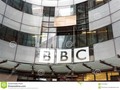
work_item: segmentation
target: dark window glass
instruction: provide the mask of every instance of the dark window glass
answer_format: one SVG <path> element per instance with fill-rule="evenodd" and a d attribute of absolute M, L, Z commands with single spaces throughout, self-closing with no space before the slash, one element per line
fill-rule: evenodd
<path fill-rule="evenodd" d="M 8 28 L 2 25 L 0 25 L 0 39 L 4 40 L 7 29 Z"/>
<path fill-rule="evenodd" d="M 18 42 L 20 45 L 31 46 L 35 46 L 35 37 L 34 39 L 33 35 L 25 33 L 20 32 L 18 36 Z"/>
<path fill-rule="evenodd" d="M 6 3 L 7 3 L 7 0 L 0 0 L 2 1 Z"/>
<path fill-rule="evenodd" d="M 88 9 L 87 11 L 88 5 L 87 7 L 87 2 L 83 2 L 85 3 L 81 3 L 76 5 L 76 9 L 77 19 L 82 19 L 88 17 L 86 16 Z"/>
<path fill-rule="evenodd" d="M 8 0 L 8 5 L 9 5 L 19 10 L 22 10 L 24 3 L 22 0 Z"/>
<path fill-rule="evenodd" d="M 54 17 L 55 9 L 56 8 L 52 7 L 50 9 L 50 17 Z"/>
<path fill-rule="evenodd" d="M 108 31 L 108 39 L 112 39 L 113 37 L 112 25 L 108 25 L 110 26 L 106 27 Z"/>
<path fill-rule="evenodd" d="M 94 50 L 92 49 L 94 49 L 92 44 L 91 46 L 90 44 L 89 49 L 89 55 L 92 56 L 94 55 Z"/>
<path fill-rule="evenodd" d="M 57 28 L 57 47 L 60 48 L 66 49 L 71 48 L 74 46 L 73 42 L 74 44 L 73 39 L 73 27 L 71 26 L 69 27 L 61 27 Z"/>
<path fill-rule="evenodd" d="M 77 22 L 76 31 L 87 30 L 89 26 L 88 23 L 88 7 L 87 2 L 85 2 L 83 3 L 78 4 L 77 3 L 76 8 Z"/>
<path fill-rule="evenodd" d="M 86 30 L 87 29 L 87 25 L 85 24 L 81 25 L 77 25 L 77 29 L 76 27 L 77 31 Z"/>
<path fill-rule="evenodd" d="M 47 48 L 48 43 L 47 38 L 48 40 L 48 33 L 42 33 L 41 36 L 41 40 L 40 44 L 41 48 Z"/>
<path fill-rule="evenodd" d="M 96 43 L 97 43 L 96 32 L 97 31 L 87 31 L 87 42 L 88 46 L 90 46 Z"/>
<path fill-rule="evenodd" d="M 88 0 L 88 5 L 89 9 L 92 9 L 100 6 L 110 1 L 111 0 Z"/>
<path fill-rule="evenodd" d="M 48 7 L 44 7 L 43 11 L 43 15 L 46 16 L 50 17 L 49 16 L 50 8 Z"/>
<path fill-rule="evenodd" d="M 17 31 L 2 25 L 0 25 L 0 39 L 5 40 L 11 42 L 12 41 L 16 41 L 18 44 L 26 46 L 35 46 L 35 36 L 31 34 L 20 32 Z"/>
<path fill-rule="evenodd" d="M 86 46 L 87 43 L 86 38 L 86 31 L 84 30 L 85 31 L 76 32 L 76 47 L 82 47 Z"/>
<path fill-rule="evenodd" d="M 40 6 L 31 4 L 26 2 L 24 5 L 23 10 L 25 13 L 31 14 L 39 16 L 42 16 L 43 8 Z"/>
<path fill-rule="evenodd" d="M 49 33 L 48 36 L 48 44 L 47 48 L 56 48 L 56 33 Z"/>
<path fill-rule="evenodd" d="M 43 12 L 43 16 L 52 17 L 54 17 L 55 9 L 54 7 L 44 7 Z"/>
<path fill-rule="evenodd" d="M 68 35 L 61 35 L 57 36 L 57 47 L 60 48 L 64 49 L 68 49 L 73 47 L 73 35 L 70 35 L 68 32 Z"/>
<path fill-rule="evenodd" d="M 32 4 L 26 2 L 24 5 L 23 10 L 25 13 L 32 14 Z"/>
<path fill-rule="evenodd" d="M 15 30 L 13 30 L 9 28 L 8 27 L 5 35 L 5 40 L 11 42 L 12 41 L 16 41 L 17 37 L 16 38 L 17 34 L 17 31 Z"/>
<path fill-rule="evenodd" d="M 97 29 L 98 38 L 98 42 L 102 42 L 108 40 L 107 31 L 107 29 L 106 28 L 102 28 L 98 30 Z"/>
<path fill-rule="evenodd" d="M 32 36 L 34 35 L 28 34 L 27 41 L 27 46 L 35 46 L 35 38 Z"/>

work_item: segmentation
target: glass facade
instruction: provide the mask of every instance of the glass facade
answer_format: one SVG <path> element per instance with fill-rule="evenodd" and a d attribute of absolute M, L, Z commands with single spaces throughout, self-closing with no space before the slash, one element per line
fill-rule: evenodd
<path fill-rule="evenodd" d="M 65 6 L 57 7 L 56 10 L 57 8 L 56 15 L 57 16 L 66 16 L 75 15 L 76 11 L 76 5 L 72 5 L 70 6 Z"/>
<path fill-rule="evenodd" d="M 90 58 L 91 62 L 95 60 L 91 59 L 92 55 L 94 59 L 94 44 L 98 44 L 106 41 L 111 40 L 114 38 L 113 33 L 113 29 L 112 24 L 109 24 L 105 26 L 90 31 L 89 28 L 89 17 L 88 13 L 90 8 L 95 8 L 104 4 L 111 0 L 95 0 L 87 1 L 80 3 L 64 5 L 65 6 L 58 4 L 56 6 L 52 6 L 42 5 L 43 3 L 42 4 L 43 1 L 38 4 L 35 2 L 39 2 L 41 0 L 31 0 L 31 3 L 26 0 L 0 0 L 1 2 L 5 4 L 4 11 L 0 11 L 0 39 L 1 41 L 5 41 L 8 43 L 12 41 L 16 42 L 18 46 L 14 50 L 15 53 L 10 56 L 14 56 L 14 61 L 22 61 L 22 59 L 16 59 L 23 57 L 17 54 L 23 54 L 26 50 L 24 58 L 29 60 L 32 57 L 32 63 L 30 60 L 30 64 L 36 64 L 37 59 L 35 58 L 40 56 L 40 49 L 44 48 L 57 50 L 58 49 L 69 49 L 74 50 L 72 49 L 78 48 L 89 47 Z M 85 73 L 84 76 L 77 77 L 75 80 L 78 78 L 82 81 L 102 81 L 111 80 L 110 74 L 109 72 L 107 77 L 106 72 L 94 75 L 91 73 Z M 55 26 L 54 23 L 56 17 L 68 17 L 71 16 L 76 16 L 76 25 L 61 26 L 59 27 Z M 29 59 L 27 56 L 31 56 Z M 73 53 L 72 55 L 71 54 L 73 60 Z M 21 75 L 19 79 L 21 80 Z M 31 50 L 31 51 L 28 50 L 32 49 Z"/>
<path fill-rule="evenodd" d="M 113 38 L 112 26 L 110 25 L 100 28 L 96 30 L 90 31 L 89 30 L 88 12 L 89 6 L 87 1 L 85 2 L 74 5 L 61 6 L 55 7 L 51 7 L 39 5 L 32 4 L 23 0 L 1 0 L 6 3 L 12 7 L 22 12 L 21 16 L 20 16 L 19 20 L 14 21 L 12 21 L 16 23 L 16 25 L 19 24 L 19 28 L 15 29 L 17 27 L 12 25 L 14 24 L 13 22 L 9 28 L 9 25 L 4 23 L 6 18 L 6 22 L 8 18 L 8 20 L 13 20 L 14 18 L 6 14 L 5 17 L 2 22 L 0 29 L 0 35 L 1 33 L 0 39 L 10 42 L 10 41 L 14 41 L 19 45 L 27 46 L 31 47 L 44 48 L 50 48 L 57 49 L 55 48 L 63 49 L 67 49 L 84 47 L 89 46 L 90 50 L 90 55 L 93 55 L 93 45 L 97 43 L 103 42 L 109 40 Z M 54 25 L 54 21 L 55 17 L 68 16 L 73 16 L 71 15 L 76 15 L 76 25 L 69 26 L 55 27 Z M 17 21 L 20 21 L 20 19 L 22 20 L 21 23 Z M 7 11 L 5 13 L 9 11 L 6 7 Z M 36 32 L 36 33 L 33 32 L 37 31 Z"/>
<path fill-rule="evenodd" d="M 112 0 L 88 0 L 88 3 L 89 9 L 93 9 L 98 7 Z"/>

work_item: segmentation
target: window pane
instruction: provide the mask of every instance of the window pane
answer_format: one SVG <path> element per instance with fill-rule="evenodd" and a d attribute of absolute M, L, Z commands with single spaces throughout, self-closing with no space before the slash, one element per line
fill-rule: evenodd
<path fill-rule="evenodd" d="M 34 35 L 28 34 L 27 41 L 27 46 L 35 46 L 35 40 L 33 36 Z"/>
<path fill-rule="evenodd" d="M 48 38 L 48 44 L 47 48 L 56 48 L 56 33 L 49 33 Z"/>
<path fill-rule="evenodd" d="M 56 28 L 49 28 L 49 32 L 56 32 Z"/>
<path fill-rule="evenodd" d="M 56 16 L 68 16 L 76 14 L 75 13 L 75 6 L 67 6 L 63 7 L 58 7 L 58 15 Z"/>
<path fill-rule="evenodd" d="M 8 0 L 8 5 L 9 5 L 19 10 L 22 10 L 24 3 L 24 1 L 20 0 Z"/>
<path fill-rule="evenodd" d="M 11 42 L 12 41 L 16 41 L 17 31 L 13 30 L 9 28 L 7 28 L 7 31 L 5 36 L 5 40 Z"/>
<path fill-rule="evenodd" d="M 82 47 L 86 46 L 86 31 L 79 31 L 81 32 L 76 32 L 76 47 Z"/>
<path fill-rule="evenodd" d="M 5 26 L 1 25 L 0 26 L 0 39 L 4 40 L 7 29 Z"/>
<path fill-rule="evenodd" d="M 43 25 L 41 26 L 48 27 L 49 23 L 50 22 L 44 22 L 42 23 Z"/>
<path fill-rule="evenodd" d="M 87 40 L 88 46 L 95 44 L 97 41 L 96 35 L 96 31 L 90 31 L 92 32 L 88 31 L 87 32 Z"/>
<path fill-rule="evenodd" d="M 110 39 L 114 38 L 113 37 L 112 25 L 108 25 L 110 26 L 106 27 L 108 31 L 108 38 Z"/>
<path fill-rule="evenodd" d="M 61 36 L 57 36 L 57 47 L 59 48 L 66 49 L 74 47 L 73 46 L 73 35 L 59 35 Z"/>
<path fill-rule="evenodd" d="M 29 3 L 26 2 L 24 5 L 23 10 L 25 13 L 31 14 L 35 15 L 42 16 L 42 14 L 43 8 L 41 6 L 33 5 Z"/>
<path fill-rule="evenodd" d="M 19 32 L 18 38 L 18 42 L 20 45 L 31 46 L 35 46 L 35 40 L 34 35 L 25 33 Z"/>
<path fill-rule="evenodd" d="M 102 42 L 107 40 L 108 39 L 107 35 L 107 31 L 106 28 L 102 28 L 98 30 L 97 29 L 98 35 L 98 42 Z"/>
<path fill-rule="evenodd" d="M 53 7 L 51 7 L 50 10 L 50 17 L 54 17 L 55 12 L 55 8 Z"/>
<path fill-rule="evenodd" d="M 54 17 L 55 8 L 53 7 L 44 7 L 43 12 L 43 16 L 44 16 L 51 17 L 49 16 Z"/>
<path fill-rule="evenodd" d="M 48 32 L 48 27 L 42 27 L 42 32 Z"/>
<path fill-rule="evenodd" d="M 48 33 L 42 33 L 41 38 L 41 45 L 40 43 L 41 47 L 42 48 L 46 48 L 47 46 L 47 41 Z"/>

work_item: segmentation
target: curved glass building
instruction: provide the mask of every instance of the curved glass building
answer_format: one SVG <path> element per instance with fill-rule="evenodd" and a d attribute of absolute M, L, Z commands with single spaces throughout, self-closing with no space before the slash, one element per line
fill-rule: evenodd
<path fill-rule="evenodd" d="M 43 80 L 48 81 L 110 81 L 117 80 L 116 78 L 120 77 L 120 29 L 120 0 L 0 0 L 0 80 L 13 81 L 39 81 Z"/>

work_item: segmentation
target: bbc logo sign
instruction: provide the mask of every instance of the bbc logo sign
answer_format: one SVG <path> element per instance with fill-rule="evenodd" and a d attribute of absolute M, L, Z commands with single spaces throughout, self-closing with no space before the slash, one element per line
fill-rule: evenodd
<path fill-rule="evenodd" d="M 75 48 L 72 52 L 72 49 L 55 49 L 57 50 L 53 49 L 49 49 L 41 48 L 40 50 L 40 54 L 36 61 L 39 63 L 71 63 L 84 62 L 89 61 L 89 47 L 85 47 L 83 48 Z"/>

